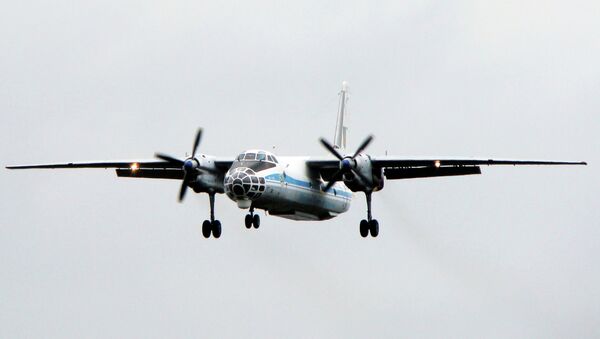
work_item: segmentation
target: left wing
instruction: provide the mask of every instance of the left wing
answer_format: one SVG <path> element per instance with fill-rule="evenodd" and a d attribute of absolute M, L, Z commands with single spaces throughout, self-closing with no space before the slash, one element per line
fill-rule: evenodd
<path fill-rule="evenodd" d="M 540 166 L 541 165 L 588 165 L 584 162 L 556 161 L 520 160 L 471 159 L 433 158 L 413 159 L 409 159 L 397 157 L 384 156 L 382 157 L 373 157 L 371 160 L 374 168 L 383 168 L 386 179 L 404 179 L 428 177 L 481 174 L 480 166 L 507 165 L 515 166 L 528 165 Z"/>
<path fill-rule="evenodd" d="M 403 179 L 446 176 L 481 174 L 480 166 L 505 165 L 519 166 L 520 165 L 587 165 L 587 162 L 553 161 L 513 160 L 479 159 L 459 158 L 407 158 L 392 156 L 374 156 L 370 158 L 372 169 L 376 171 L 382 170 L 387 179 Z M 318 160 L 316 159 L 307 161 L 308 166 L 319 171 L 324 179 L 327 180 L 339 169 L 340 162 L 337 160 Z"/>

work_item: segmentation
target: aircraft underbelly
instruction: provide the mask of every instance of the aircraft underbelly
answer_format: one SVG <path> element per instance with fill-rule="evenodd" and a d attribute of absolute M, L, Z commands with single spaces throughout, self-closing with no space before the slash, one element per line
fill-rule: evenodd
<path fill-rule="evenodd" d="M 327 194 L 319 190 L 307 187 L 303 187 L 279 181 L 267 181 L 267 186 L 263 195 L 258 199 L 253 202 L 254 207 L 267 210 L 271 216 L 272 215 L 295 220 L 324 220 L 332 218 L 348 210 L 350 203 L 350 198 L 335 194 L 329 193 Z"/>

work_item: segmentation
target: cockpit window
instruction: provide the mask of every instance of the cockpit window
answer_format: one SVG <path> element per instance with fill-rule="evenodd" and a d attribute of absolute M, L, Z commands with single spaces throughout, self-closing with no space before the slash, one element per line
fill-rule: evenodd
<path fill-rule="evenodd" d="M 275 167 L 278 162 L 275 156 L 264 151 L 257 151 L 255 152 L 247 152 L 239 154 L 235 161 L 232 165 L 231 169 L 239 167 L 247 167 L 252 169 L 257 172 L 266 169 Z"/>
<path fill-rule="evenodd" d="M 257 172 L 267 169 L 272 168 L 276 166 L 274 163 L 253 160 L 251 161 L 238 161 L 233 163 L 230 169 L 234 169 L 238 167 L 247 167 Z"/>

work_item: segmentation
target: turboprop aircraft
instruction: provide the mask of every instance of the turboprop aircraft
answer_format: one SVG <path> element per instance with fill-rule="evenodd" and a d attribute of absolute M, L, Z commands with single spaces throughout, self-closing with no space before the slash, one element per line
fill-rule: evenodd
<path fill-rule="evenodd" d="M 156 152 L 154 160 L 106 161 L 7 166 L 8 169 L 104 168 L 114 168 L 118 177 L 167 179 L 180 180 L 179 202 L 183 200 L 189 187 L 196 193 L 208 193 L 210 205 L 210 219 L 205 220 L 201 226 L 204 237 L 220 238 L 222 231 L 221 222 L 215 218 L 214 195 L 224 193 L 242 209 L 248 210 L 245 220 L 246 228 L 260 228 L 260 216 L 254 210 L 261 209 L 270 215 L 296 220 L 327 220 L 347 211 L 355 192 L 363 192 L 366 198 L 367 212 L 366 218 L 360 221 L 359 230 L 362 237 L 377 237 L 379 233 L 379 222 L 372 217 L 371 202 L 372 193 L 382 190 L 386 180 L 481 174 L 481 165 L 587 165 L 583 162 L 511 160 L 453 158 L 408 158 L 396 156 L 380 156 L 367 154 L 365 151 L 374 138 L 369 135 L 354 152 L 346 152 L 347 127 L 345 121 L 348 92 L 345 81 L 342 85 L 333 144 L 321 137 L 320 142 L 334 158 L 318 158 L 307 156 L 277 156 L 271 152 L 263 150 L 246 150 L 234 158 L 222 158 L 197 152 L 202 135 L 202 128 L 197 131 L 190 156 L 184 159 Z"/>

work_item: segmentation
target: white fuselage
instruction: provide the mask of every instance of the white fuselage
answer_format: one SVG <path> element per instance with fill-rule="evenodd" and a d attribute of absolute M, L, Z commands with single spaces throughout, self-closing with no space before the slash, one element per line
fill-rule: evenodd
<path fill-rule="evenodd" d="M 325 184 L 318 173 L 310 169 L 306 163 L 309 157 L 280 157 L 277 162 L 247 161 L 236 160 L 224 178 L 225 193 L 233 200 L 237 202 L 240 208 L 256 208 L 265 210 L 271 215 L 297 220 L 323 220 L 332 218 L 348 210 L 353 194 L 343 183 L 337 183 L 327 192 L 322 191 Z"/>

